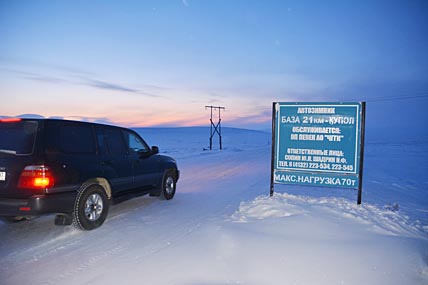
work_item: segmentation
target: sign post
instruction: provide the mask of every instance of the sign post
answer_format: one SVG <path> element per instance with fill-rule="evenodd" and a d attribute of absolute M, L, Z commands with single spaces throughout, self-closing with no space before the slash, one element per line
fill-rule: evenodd
<path fill-rule="evenodd" d="M 272 113 L 272 151 L 271 184 L 270 195 L 274 194 L 274 184 L 278 183 L 285 184 L 290 184 L 358 189 L 358 204 L 361 204 L 362 188 L 362 180 L 364 145 L 365 102 L 351 103 L 284 103 L 274 102 Z"/>

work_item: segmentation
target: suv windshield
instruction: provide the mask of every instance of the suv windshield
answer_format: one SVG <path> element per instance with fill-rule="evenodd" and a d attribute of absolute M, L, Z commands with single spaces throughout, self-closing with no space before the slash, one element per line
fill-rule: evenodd
<path fill-rule="evenodd" d="M 16 122 L 0 122 L 0 153 L 6 153 L 20 155 L 25 155 L 32 154 L 36 135 L 38 123 L 34 121 L 20 121 Z"/>

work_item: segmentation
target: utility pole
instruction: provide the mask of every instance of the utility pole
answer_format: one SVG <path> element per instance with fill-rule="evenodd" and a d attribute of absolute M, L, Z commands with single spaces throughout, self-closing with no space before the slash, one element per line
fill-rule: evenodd
<path fill-rule="evenodd" d="M 210 150 L 212 150 L 212 139 L 215 133 L 217 133 L 219 136 L 220 150 L 222 150 L 222 145 L 221 126 L 221 110 L 225 110 L 225 107 L 219 106 L 205 106 L 205 110 L 209 108 L 211 112 L 210 123 Z M 213 109 L 214 111 L 218 110 L 218 122 L 215 124 L 214 125 L 213 118 Z"/>

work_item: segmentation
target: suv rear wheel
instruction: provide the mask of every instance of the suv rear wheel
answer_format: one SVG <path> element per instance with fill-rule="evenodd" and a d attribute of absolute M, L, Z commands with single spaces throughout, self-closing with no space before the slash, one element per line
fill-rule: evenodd
<path fill-rule="evenodd" d="M 84 230 L 91 230 L 96 228 L 102 225 L 106 219 L 109 207 L 109 201 L 107 197 L 106 193 L 104 189 L 101 185 L 97 184 L 91 184 L 89 185 L 83 185 L 77 196 L 74 209 L 73 216 L 73 224 L 76 228 Z"/>

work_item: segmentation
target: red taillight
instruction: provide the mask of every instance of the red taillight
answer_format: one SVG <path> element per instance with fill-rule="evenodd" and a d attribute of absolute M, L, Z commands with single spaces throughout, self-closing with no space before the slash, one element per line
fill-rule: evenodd
<path fill-rule="evenodd" d="M 31 208 L 29 207 L 20 207 L 19 210 L 22 211 L 27 211 L 25 212 L 31 211 Z"/>
<path fill-rule="evenodd" d="M 19 122 L 23 119 L 19 118 L 0 118 L 0 122 L 10 123 L 15 122 Z"/>
<path fill-rule="evenodd" d="M 31 165 L 25 167 L 20 176 L 18 184 L 18 188 L 23 188 L 42 189 L 52 187 L 54 184 L 54 178 L 52 173 L 49 168 L 43 165 Z"/>

